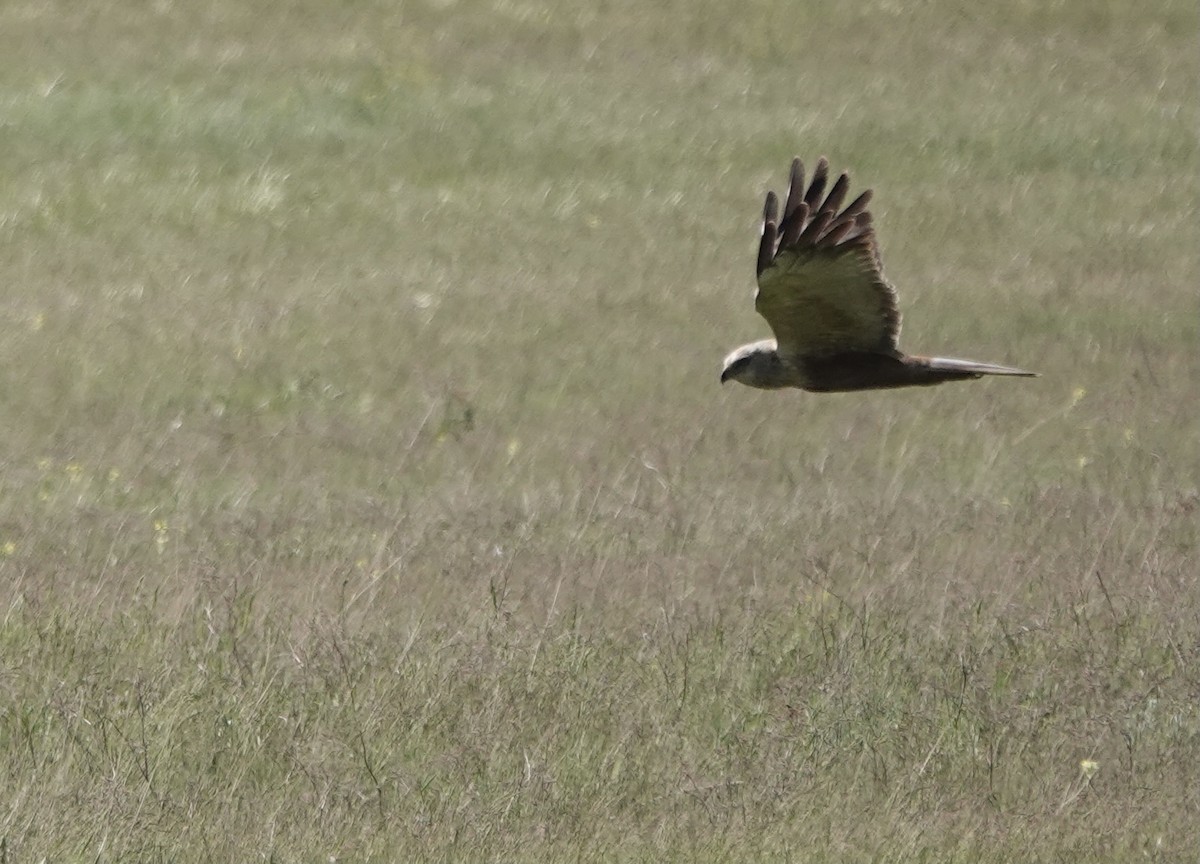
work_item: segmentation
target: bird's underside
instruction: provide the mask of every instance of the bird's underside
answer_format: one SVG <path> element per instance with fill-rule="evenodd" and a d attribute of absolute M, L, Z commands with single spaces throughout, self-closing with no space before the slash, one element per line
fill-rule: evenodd
<path fill-rule="evenodd" d="M 775 194 L 767 193 L 758 260 L 757 307 L 777 337 L 740 347 L 727 357 L 721 378 L 765 389 L 796 387 L 816 393 L 929 385 L 990 375 L 1031 377 L 1033 373 L 1005 366 L 968 360 L 906 355 L 898 348 L 900 317 L 894 289 L 883 275 L 870 212 L 870 189 L 843 207 L 849 187 L 848 174 L 841 174 L 826 196 L 829 163 L 822 156 L 806 189 L 801 160 L 794 160 L 781 219 Z"/>

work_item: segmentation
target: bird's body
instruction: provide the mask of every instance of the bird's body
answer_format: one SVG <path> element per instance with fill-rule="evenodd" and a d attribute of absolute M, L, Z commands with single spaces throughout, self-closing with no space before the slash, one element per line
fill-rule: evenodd
<path fill-rule="evenodd" d="M 898 349 L 900 318 L 894 288 L 884 279 L 868 204 L 872 193 L 868 190 L 842 209 L 850 181 L 843 172 L 822 201 L 828 175 L 828 162 L 821 157 L 807 192 L 801 160 L 794 160 L 782 219 L 777 221 L 778 201 L 773 193 L 767 193 L 758 261 L 757 310 L 765 317 L 776 337 L 743 346 L 727 355 L 721 378 L 761 389 L 798 388 L 818 393 L 926 385 L 991 375 L 1031 377 L 1034 373 L 1000 365 L 968 360 L 906 355 Z"/>

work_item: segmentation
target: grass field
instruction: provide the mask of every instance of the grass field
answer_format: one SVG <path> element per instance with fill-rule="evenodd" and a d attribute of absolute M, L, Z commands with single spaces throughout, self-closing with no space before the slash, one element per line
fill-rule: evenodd
<path fill-rule="evenodd" d="M 916 3 L 540 3 L 535 0 L 213 2 L 17 0 L 0 5 L 0 836 L 0 862 L 254 861 L 1175 862 L 1200 855 L 1200 398 L 1196 10 L 1193 2 Z M 821 396 L 718 385 L 726 351 L 768 333 L 751 304 L 761 194 L 784 184 L 790 157 L 824 155 L 871 187 L 887 273 L 899 288 L 907 349 L 1021 365 L 1039 380 L 989 380 L 907 391 Z"/>

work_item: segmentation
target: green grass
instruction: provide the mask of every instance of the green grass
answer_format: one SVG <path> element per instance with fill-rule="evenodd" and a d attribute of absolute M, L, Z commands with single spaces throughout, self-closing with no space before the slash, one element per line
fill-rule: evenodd
<path fill-rule="evenodd" d="M 1197 231 L 1196 13 L 1191 3 L 1023 3 L 963 12 L 958 4 L 608 3 L 588 8 L 501 0 L 268 4 L 29 0 L 0 7 L 0 814 L 0 861 L 1180 861 L 1199 847 L 1200 667 Z M 825 155 L 872 187 L 887 272 L 899 288 L 907 348 L 1032 367 L 1043 378 L 840 396 L 754 392 L 716 382 L 725 351 L 767 333 L 750 302 L 759 205 L 795 155 Z"/>

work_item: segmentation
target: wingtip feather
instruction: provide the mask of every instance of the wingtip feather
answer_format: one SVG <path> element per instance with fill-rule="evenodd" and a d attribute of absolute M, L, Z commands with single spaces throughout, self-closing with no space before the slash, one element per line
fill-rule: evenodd
<path fill-rule="evenodd" d="M 829 211 L 836 213 L 841 205 L 849 188 L 849 173 L 843 172 L 838 177 L 820 209 L 822 212 Z"/>
<path fill-rule="evenodd" d="M 827 183 L 829 166 L 829 162 L 825 156 L 820 156 L 817 162 L 809 188 L 804 197 L 805 201 L 813 212 L 817 209 Z"/>
<path fill-rule="evenodd" d="M 764 225 L 769 222 L 776 222 L 778 211 L 778 199 L 776 195 L 773 191 L 768 191 L 765 199 L 763 211 L 763 221 Z"/>
<path fill-rule="evenodd" d="M 803 163 L 799 157 L 795 157 L 792 162 L 789 177 L 789 186 L 784 209 L 784 221 L 786 222 L 803 201 L 804 169 Z"/>
<path fill-rule="evenodd" d="M 777 245 L 777 228 L 774 219 L 775 213 L 773 193 L 769 193 L 764 210 L 764 218 L 757 260 L 757 274 L 760 275 L 772 265 Z"/>

